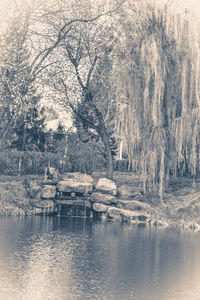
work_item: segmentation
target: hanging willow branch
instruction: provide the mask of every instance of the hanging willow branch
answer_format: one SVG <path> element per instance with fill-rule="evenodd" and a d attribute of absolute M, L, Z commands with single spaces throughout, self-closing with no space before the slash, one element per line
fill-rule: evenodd
<path fill-rule="evenodd" d="M 194 177 L 198 174 L 199 166 L 200 132 L 200 103 L 199 99 L 200 91 L 200 57 L 199 32 L 188 14 L 175 16 L 167 11 L 163 12 L 154 10 L 150 15 L 145 34 L 136 40 L 138 61 L 134 60 L 136 56 L 126 53 L 127 60 L 116 78 L 118 93 L 115 92 L 118 104 L 118 113 L 116 117 L 116 135 L 120 136 L 130 163 L 134 162 L 135 170 L 141 174 L 144 193 L 151 191 L 155 191 L 159 194 L 161 199 L 171 176 L 176 177 L 187 173 Z M 143 74 L 141 78 L 131 69 L 131 65 L 138 66 L 138 70 Z M 138 29 L 131 27 L 133 31 Z"/>

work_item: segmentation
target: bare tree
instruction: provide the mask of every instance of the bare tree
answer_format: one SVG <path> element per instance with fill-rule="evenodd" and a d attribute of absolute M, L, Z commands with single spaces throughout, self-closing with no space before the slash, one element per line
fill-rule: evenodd
<path fill-rule="evenodd" d="M 59 82 L 59 89 L 56 91 L 62 91 L 65 97 L 64 100 L 66 106 L 70 107 L 74 115 L 99 135 L 104 145 L 107 161 L 107 177 L 112 179 L 113 173 L 113 161 L 111 148 L 109 138 L 105 124 L 104 117 L 104 101 L 100 100 L 101 104 L 101 110 L 97 104 L 97 96 L 100 85 L 102 90 L 102 83 L 94 85 L 94 79 L 97 74 L 99 75 L 103 68 L 106 68 L 106 64 L 102 67 L 102 62 L 111 50 L 111 48 L 105 46 L 106 41 L 101 41 L 105 38 L 100 34 L 101 18 L 107 17 L 118 10 L 125 1 L 123 1 L 111 10 L 96 14 L 96 16 L 88 18 L 77 18 L 66 22 L 66 17 L 62 14 L 62 26 L 51 21 L 53 17 L 58 13 L 49 11 L 46 25 L 49 26 L 49 30 L 56 39 L 52 43 L 52 37 L 45 36 L 49 42 L 50 46 L 40 51 L 33 61 L 32 66 L 32 80 L 35 80 L 39 75 L 47 70 L 47 76 L 50 80 L 50 82 L 55 81 Z M 75 79 L 78 86 L 74 91 L 73 98 L 76 98 L 76 92 L 78 90 L 80 101 L 75 102 L 69 93 L 69 81 L 64 80 L 70 77 L 71 83 Z M 80 102 L 85 106 L 84 112 L 77 108 L 77 103 Z M 97 39 L 92 45 L 89 31 L 94 31 L 93 37 Z M 103 75 L 101 80 L 104 80 Z"/>

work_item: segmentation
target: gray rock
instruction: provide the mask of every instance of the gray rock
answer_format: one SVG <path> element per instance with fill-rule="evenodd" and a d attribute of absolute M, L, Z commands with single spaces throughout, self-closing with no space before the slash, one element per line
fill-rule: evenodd
<path fill-rule="evenodd" d="M 94 192 L 90 197 L 91 202 L 100 203 L 106 204 L 110 205 L 115 204 L 119 201 L 118 200 L 115 196 L 107 194 L 96 192 Z"/>
<path fill-rule="evenodd" d="M 45 185 L 42 189 L 41 194 L 41 198 L 46 199 L 54 199 L 56 195 L 56 187 L 53 185 Z"/>
<path fill-rule="evenodd" d="M 150 217 L 148 213 L 144 212 L 128 211 L 130 210 L 116 208 L 114 207 L 109 207 L 107 211 L 107 216 L 108 216 L 112 218 L 120 220 L 125 222 L 138 223 L 146 223 L 150 222 Z"/>
<path fill-rule="evenodd" d="M 69 179 L 62 181 L 61 181 L 57 184 L 57 188 L 58 192 L 67 192 L 72 193 L 70 192 L 86 194 L 92 193 L 93 187 L 93 183 L 89 182 L 78 181 L 73 178 L 69 178 Z"/>
<path fill-rule="evenodd" d="M 73 173 L 65 173 L 60 177 L 62 177 L 62 181 L 65 181 L 69 179 L 74 179 L 75 181 L 82 182 L 93 183 L 93 179 L 90 175 L 81 173 L 79 172 L 75 172 Z"/>
<path fill-rule="evenodd" d="M 135 200 L 119 200 L 116 206 L 119 208 L 120 208 L 136 211 L 151 211 L 152 209 L 152 207 L 147 203 L 142 202 Z"/>
<path fill-rule="evenodd" d="M 96 186 L 96 190 L 97 190 L 103 193 L 107 193 L 115 196 L 117 195 L 117 187 L 114 181 L 111 180 L 106 178 L 100 178 Z"/>
<path fill-rule="evenodd" d="M 93 203 L 93 210 L 97 212 L 103 213 L 107 212 L 108 208 L 108 205 L 107 205 L 100 203 Z"/>
<path fill-rule="evenodd" d="M 120 185 L 122 186 L 118 187 L 118 193 L 120 198 L 123 199 L 132 199 L 138 195 L 138 191 L 133 187 L 128 185 Z"/>

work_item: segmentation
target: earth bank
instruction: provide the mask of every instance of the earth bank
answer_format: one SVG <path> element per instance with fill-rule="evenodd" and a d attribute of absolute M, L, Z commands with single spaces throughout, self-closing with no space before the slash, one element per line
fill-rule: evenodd
<path fill-rule="evenodd" d="M 66 173 L 63 175 L 57 175 L 55 170 L 54 174 L 48 177 L 38 176 L 0 176 L 0 216 L 7 216 L 46 215 L 59 214 L 61 205 L 67 205 L 72 207 L 76 205 L 82 206 L 87 208 L 87 216 L 92 216 L 100 218 L 105 217 L 124 222 L 136 224 L 147 224 L 159 226 L 172 226 L 185 229 L 191 229 L 196 231 L 200 231 L 200 186 L 199 182 L 193 183 L 190 178 L 182 178 L 170 185 L 168 192 L 164 194 L 164 200 L 161 204 L 159 200 L 154 194 L 142 195 L 140 191 L 140 178 L 132 173 L 116 172 L 113 181 L 106 180 L 103 173 L 95 173 L 90 176 L 85 174 L 75 173 Z M 89 210 L 92 212 L 88 215 Z"/>

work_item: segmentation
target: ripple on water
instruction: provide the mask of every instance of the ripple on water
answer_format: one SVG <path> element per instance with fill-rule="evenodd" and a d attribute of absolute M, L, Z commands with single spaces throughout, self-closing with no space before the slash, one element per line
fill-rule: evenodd
<path fill-rule="evenodd" d="M 38 300 L 55 299 L 59 300 L 116 299 L 124 300 L 135 299 L 155 300 L 184 299 L 190 300 L 200 299 L 200 288 L 199 284 L 200 266 L 199 254 L 200 242 L 200 234 L 186 233 L 169 229 L 161 230 L 104 221 L 95 221 L 77 218 L 33 218 L 22 218 L 0 219 L 1 230 L 0 243 L 0 299 L 5 300 L 21 299 L 26 300 Z"/>

